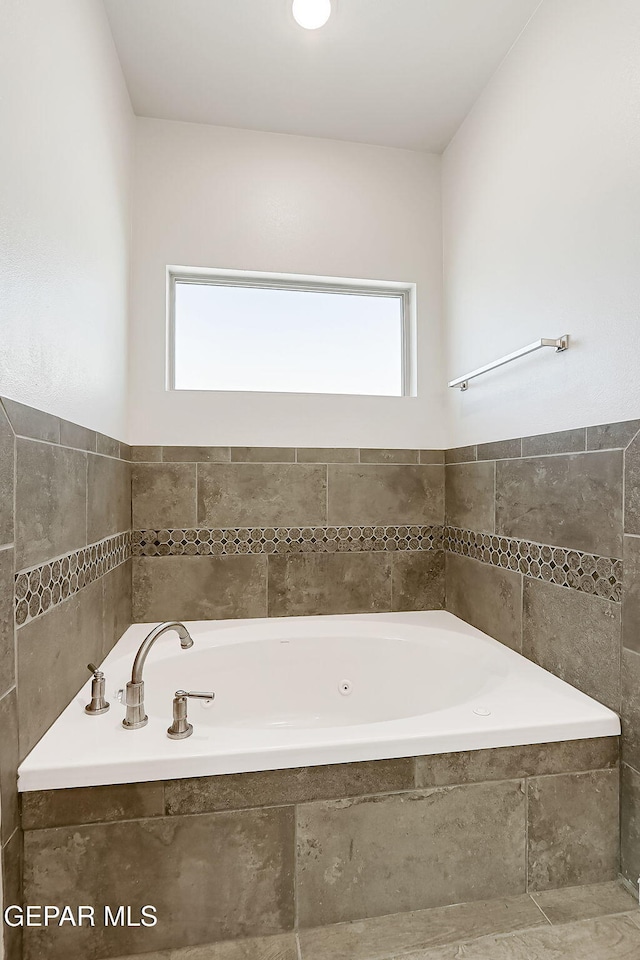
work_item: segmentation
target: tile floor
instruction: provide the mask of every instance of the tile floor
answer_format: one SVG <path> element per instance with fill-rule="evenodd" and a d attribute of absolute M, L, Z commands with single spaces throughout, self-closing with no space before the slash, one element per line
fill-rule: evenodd
<path fill-rule="evenodd" d="M 514 897 L 509 899 L 469 903 L 306 930 L 290 934 L 172 950 L 145 955 L 145 960 L 569 960 L 640 960 L 640 908 L 635 898 L 619 883 L 611 882 Z"/>

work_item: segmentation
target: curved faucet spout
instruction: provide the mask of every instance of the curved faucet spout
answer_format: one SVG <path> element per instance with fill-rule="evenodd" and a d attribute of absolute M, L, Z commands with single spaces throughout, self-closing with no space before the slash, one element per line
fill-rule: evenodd
<path fill-rule="evenodd" d="M 135 657 L 132 670 L 132 683 L 141 682 L 143 677 L 143 670 L 146 659 L 151 648 L 159 637 L 168 631 L 175 630 L 180 638 L 180 644 L 182 649 L 187 649 L 193 646 L 194 642 L 185 626 L 181 622 L 175 621 L 169 621 L 159 625 L 153 629 L 143 641 Z"/>
<path fill-rule="evenodd" d="M 139 729 L 147 724 L 148 718 L 145 711 L 143 671 L 146 660 L 150 650 L 158 638 L 167 632 L 173 630 L 177 632 L 180 639 L 181 649 L 187 649 L 193 645 L 193 640 L 183 623 L 176 621 L 170 621 L 161 624 L 154 628 L 143 641 L 138 650 L 132 668 L 132 679 L 127 683 L 125 694 L 126 714 L 122 724 L 125 729 Z"/>

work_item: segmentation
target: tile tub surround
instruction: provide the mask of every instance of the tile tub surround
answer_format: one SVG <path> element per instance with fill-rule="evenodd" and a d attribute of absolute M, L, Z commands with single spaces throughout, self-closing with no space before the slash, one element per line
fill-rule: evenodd
<path fill-rule="evenodd" d="M 444 509 L 444 471 L 442 451 L 276 448 L 133 447 L 133 617 L 141 622 L 176 616 L 191 619 L 356 613 L 442 608 L 444 601 L 444 559 L 442 548 Z"/>
<path fill-rule="evenodd" d="M 447 609 L 522 653 L 556 675 L 621 713 L 623 731 L 622 802 L 622 871 L 634 886 L 640 873 L 640 564 L 640 421 L 636 420 L 454 449 L 446 452 L 447 522 L 454 527 L 473 517 L 473 524 L 445 539 Z"/>
<path fill-rule="evenodd" d="M 27 902 L 157 904 L 161 921 L 155 929 L 31 930 L 26 933 L 25 960 L 56 960 L 80 954 L 89 960 L 247 937 L 272 937 L 323 925 L 464 902 L 522 895 L 557 887 L 614 879 L 618 872 L 618 737 L 443 755 L 137 784 L 24 793 L 21 818 L 25 832 L 25 880 Z M 137 869 L 130 870 L 133 850 Z"/>
<path fill-rule="evenodd" d="M 19 824 L 16 783 L 18 763 L 52 723 L 83 684 L 89 659 L 102 659 L 131 622 L 130 517 L 130 448 L 111 438 L 4 398 L 0 403 L 0 788 L 3 891 L 4 903 L 22 903 L 22 832 Z M 5 956 L 10 960 L 22 957 L 21 930 L 4 927 Z"/>
<path fill-rule="evenodd" d="M 3 729 L 20 728 L 21 757 L 82 684 L 84 663 L 108 649 L 131 620 L 131 578 L 136 599 L 136 620 L 277 614 L 439 608 L 445 604 L 445 553 L 448 608 L 618 710 L 622 701 L 625 748 L 622 779 L 623 874 L 634 882 L 640 872 L 640 701 L 633 678 L 640 676 L 640 421 L 490 443 L 450 451 L 200 447 L 130 447 L 17 404 L 0 411 L 0 666 Z M 37 568 L 42 573 L 50 560 L 73 555 L 126 529 L 109 528 L 110 517 L 127 508 L 122 494 L 106 512 L 104 495 L 133 460 L 133 469 L 171 468 L 140 502 L 144 510 L 156 501 L 168 515 L 134 523 L 134 552 L 158 552 L 134 557 L 14 631 L 13 574 Z M 323 488 L 326 501 L 323 523 L 298 515 L 293 522 L 268 526 L 273 521 L 250 512 L 259 508 L 261 483 L 273 511 L 288 509 L 277 480 L 311 466 L 295 476 L 299 510 L 322 511 Z M 19 482 L 32 469 L 47 472 L 47 510 L 28 516 L 23 511 L 14 521 L 14 450 L 25 468 L 17 473 L 23 501 L 34 494 L 33 484 Z M 22 838 L 10 813 L 3 822 L 5 890 L 15 889 Z M 15 757 L 0 758 L 3 811 L 15 809 Z M 80 463 L 87 458 L 87 490 L 95 491 L 84 538 L 76 510 L 83 496 Z M 228 478 L 235 469 L 246 469 L 245 502 L 236 503 Z M 34 719 L 27 716 L 16 690 L 16 672 L 21 672 L 20 692 L 36 697 L 38 708 Z M 68 471 L 74 482 L 63 492 L 54 481 Z M 215 484 L 215 468 L 226 470 L 227 483 Z M 80 643 L 64 646 L 64 637 L 80 632 Z M 620 689 L 621 651 L 624 649 L 625 688 Z M 72 523 L 60 524 L 61 511 L 73 511 Z M 198 496 L 198 475 L 203 468 L 202 496 Z M 520 516 L 530 498 L 531 517 Z M 542 550 L 552 550 L 551 561 L 542 558 Z M 29 544 L 15 542 L 19 530 Z M 34 532 L 33 515 L 44 528 Z M 43 683 L 51 671 L 57 682 Z"/>
<path fill-rule="evenodd" d="M 582 434 L 586 453 L 586 430 L 565 435 L 509 441 L 447 452 L 445 468 L 437 451 L 399 450 L 313 450 L 298 448 L 134 448 L 133 495 L 134 618 L 142 622 L 175 615 L 191 619 L 237 616 L 294 615 L 439 608 L 443 603 L 445 550 L 616 601 L 621 600 L 622 556 L 559 545 L 566 533 L 553 527 L 558 536 L 551 543 L 496 535 L 496 463 L 487 457 L 499 454 L 514 462 L 523 449 L 556 451 L 564 444 L 576 448 L 576 434 Z M 595 450 L 563 472 L 560 460 L 553 460 L 556 474 L 615 501 L 622 452 Z M 598 441 L 624 434 L 613 427 L 599 428 Z M 261 556 L 262 561 L 231 564 L 226 557 Z M 603 534 L 600 546 L 608 550 L 617 539 Z M 225 557 L 214 564 L 186 558 Z M 599 482 L 592 485 L 588 472 L 597 467 Z M 593 548 L 600 543 L 595 537 L 582 539 Z M 352 554 L 351 560 L 328 555 L 339 553 Z M 545 471 L 536 460 L 534 475 Z M 371 553 L 367 561 L 354 555 Z M 532 467 L 532 458 L 519 461 Z M 538 532 L 550 532 L 542 523 Z M 612 492 L 605 482 L 612 477 Z"/>

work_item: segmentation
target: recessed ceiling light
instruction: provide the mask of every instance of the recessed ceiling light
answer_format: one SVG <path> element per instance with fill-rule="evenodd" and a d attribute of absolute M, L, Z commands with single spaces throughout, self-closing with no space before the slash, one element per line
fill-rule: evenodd
<path fill-rule="evenodd" d="M 331 0 L 293 0 L 292 10 L 294 18 L 299 25 L 306 29 L 312 30 L 322 27 L 328 20 L 331 14 Z"/>

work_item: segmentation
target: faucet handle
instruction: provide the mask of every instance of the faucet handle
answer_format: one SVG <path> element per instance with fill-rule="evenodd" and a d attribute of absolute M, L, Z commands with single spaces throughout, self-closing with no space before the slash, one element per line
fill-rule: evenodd
<path fill-rule="evenodd" d="M 209 692 L 195 691 L 189 692 L 182 690 L 178 690 L 175 694 L 176 698 L 180 697 L 195 698 L 207 700 L 211 700 L 215 699 L 215 692 Z"/>
<path fill-rule="evenodd" d="M 180 689 L 175 692 L 173 703 L 173 721 L 171 725 L 167 730 L 167 736 L 171 739 L 183 739 L 191 736 L 193 729 L 193 725 L 187 720 L 187 698 L 203 699 L 211 702 L 215 697 L 214 692 L 208 692 L 194 691 L 190 692 Z"/>
<path fill-rule="evenodd" d="M 85 712 L 90 715 L 94 716 L 104 714 L 109 710 L 110 706 L 105 697 L 105 680 L 104 673 L 97 667 L 93 664 L 89 662 L 88 667 L 89 671 L 93 673 L 93 677 L 91 689 L 91 702 L 85 706 Z"/>

